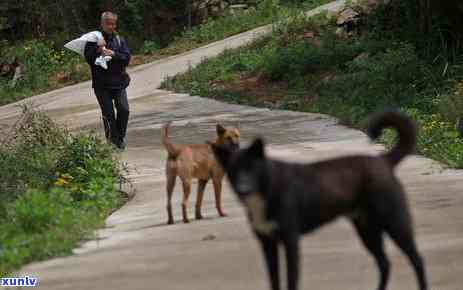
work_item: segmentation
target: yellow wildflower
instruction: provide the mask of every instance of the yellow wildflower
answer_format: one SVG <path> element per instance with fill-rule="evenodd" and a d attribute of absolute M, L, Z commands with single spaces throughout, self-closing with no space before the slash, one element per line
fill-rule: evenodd
<path fill-rule="evenodd" d="M 67 184 L 69 182 L 67 181 L 66 180 L 62 178 L 58 178 L 54 183 L 55 186 L 63 186 Z"/>
<path fill-rule="evenodd" d="M 56 186 L 63 186 L 69 183 L 73 178 L 72 176 L 66 173 L 67 174 L 61 174 L 59 178 L 57 178 L 55 182 L 53 184 Z"/>

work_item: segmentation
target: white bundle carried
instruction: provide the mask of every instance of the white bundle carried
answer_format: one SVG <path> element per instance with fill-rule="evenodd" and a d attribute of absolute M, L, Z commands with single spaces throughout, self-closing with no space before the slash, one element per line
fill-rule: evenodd
<path fill-rule="evenodd" d="M 100 31 L 94 31 L 87 33 L 78 38 L 71 41 L 65 44 L 64 47 L 73 51 L 83 56 L 84 56 L 85 47 L 88 41 L 89 42 L 97 42 L 104 41 L 104 37 Z M 96 58 L 95 64 L 107 69 L 107 62 L 111 60 L 113 58 L 110 56 L 100 56 Z"/>

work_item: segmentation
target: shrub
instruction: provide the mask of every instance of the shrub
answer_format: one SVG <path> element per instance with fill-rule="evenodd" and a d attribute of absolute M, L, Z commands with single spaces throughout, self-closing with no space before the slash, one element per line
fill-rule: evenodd
<path fill-rule="evenodd" d="M 402 110 L 408 114 L 416 123 L 418 128 L 417 145 L 418 154 L 419 153 L 434 159 L 445 163 L 454 168 L 463 168 L 463 140 L 453 124 L 443 119 L 441 115 L 437 114 L 425 114 L 414 108 L 405 108 Z M 388 130 L 382 139 L 390 147 L 398 141 L 395 132 Z"/>
<path fill-rule="evenodd" d="M 382 7 L 366 19 L 368 31 L 346 38 L 335 35 L 335 27 L 323 16 L 314 20 L 298 17 L 280 23 L 270 37 L 256 42 L 246 47 L 227 52 L 205 62 L 187 73 L 168 80 L 165 84 L 175 89 L 207 97 L 220 98 L 230 102 L 267 106 L 265 96 L 257 98 L 250 93 L 241 91 L 241 85 L 245 86 L 249 77 L 263 76 L 266 80 L 259 85 L 268 85 L 277 87 L 284 92 L 270 98 L 277 108 L 330 114 L 337 117 L 345 124 L 359 127 L 371 113 L 391 106 L 401 107 L 417 121 L 419 129 L 418 148 L 420 153 L 457 168 L 463 168 L 463 141 L 455 127 L 455 122 L 463 116 L 463 86 L 461 82 L 462 66 L 456 63 L 440 63 L 441 57 L 430 61 L 413 31 L 405 32 L 403 27 L 394 19 L 390 19 L 390 13 L 406 13 L 396 10 L 388 10 Z M 394 135 L 389 132 L 384 139 L 389 145 L 395 141 Z"/>
<path fill-rule="evenodd" d="M 156 42 L 154 41 L 146 40 L 143 45 L 143 49 L 142 49 L 144 54 L 153 54 L 159 52 L 160 48 L 161 49 L 160 45 Z"/>
<path fill-rule="evenodd" d="M 21 65 L 22 76 L 13 89 L 7 83 L 7 79 L 0 80 L 0 105 L 4 104 L 24 98 L 53 86 L 56 87 L 82 80 L 88 78 L 89 74 L 89 70 L 84 64 L 83 58 L 75 53 L 61 48 L 57 49 L 52 41 L 31 40 L 4 49 L 3 54 L 7 57 L 16 57 Z M 58 77 L 62 76 L 62 79 L 55 82 L 51 80 L 54 77 Z"/>
<path fill-rule="evenodd" d="M 57 125 L 43 113 L 25 107 L 22 117 L 1 143 L 0 154 L 0 167 L 2 179 L 0 183 L 0 276 L 13 269 L 27 262 L 44 259 L 52 256 L 69 254 L 77 242 L 103 223 L 106 216 L 122 202 L 122 197 L 115 187 L 118 179 L 122 178 L 117 160 L 113 159 L 110 147 L 94 135 L 86 133 L 72 134 Z"/>
<path fill-rule="evenodd" d="M 432 108 L 432 104 L 427 93 L 432 86 L 440 86 L 439 79 L 433 71 L 431 67 L 419 60 L 412 45 L 405 43 L 400 43 L 378 54 L 360 61 L 352 61 L 347 64 L 347 69 L 344 75 L 324 85 L 321 89 L 324 98 L 336 98 L 347 101 L 354 106 L 359 106 L 370 112 L 385 106 L 412 106 L 424 111 L 429 112 Z"/>

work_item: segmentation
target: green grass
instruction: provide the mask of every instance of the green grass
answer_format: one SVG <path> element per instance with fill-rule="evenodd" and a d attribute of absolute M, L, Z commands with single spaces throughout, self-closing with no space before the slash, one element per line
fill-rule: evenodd
<path fill-rule="evenodd" d="M 73 249 L 83 239 L 92 237 L 94 230 L 104 225 L 104 221 L 108 214 L 121 205 L 125 198 L 115 187 L 121 175 L 119 162 L 113 158 L 110 147 L 101 141 L 94 135 L 85 133 L 73 134 L 55 124 L 43 113 L 26 109 L 22 118 L 2 142 L 0 153 L 0 164 L 2 180 L 0 184 L 0 277 L 29 262 L 42 260 L 52 257 L 71 254 Z"/>
<path fill-rule="evenodd" d="M 17 57 L 20 63 L 23 76 L 14 88 L 9 86 L 9 79 L 4 78 L 0 78 L 0 106 L 9 103 L 52 89 L 56 89 L 65 85 L 74 83 L 90 78 L 89 69 L 85 66 L 84 61 L 80 56 L 63 48 L 55 48 L 52 42 L 34 40 L 28 41 L 12 46 L 0 48 L 0 53 L 7 58 Z"/>
<path fill-rule="evenodd" d="M 282 5 L 274 0 L 265 0 L 256 8 L 251 8 L 247 10 L 233 14 L 229 13 L 222 17 L 211 20 L 204 24 L 194 27 L 190 30 L 186 31 L 172 42 L 164 52 L 170 54 L 174 54 L 202 46 L 209 43 L 224 39 L 231 36 L 263 25 L 272 23 L 285 18 L 291 17 L 295 14 L 315 8 L 332 1 L 328 0 L 311 0 L 303 1 L 298 6 Z"/>
<path fill-rule="evenodd" d="M 23 77 L 16 87 L 12 88 L 8 85 L 9 79 L 0 77 L 0 105 L 11 103 L 34 95 L 90 79 L 90 70 L 82 57 L 59 46 L 54 41 L 34 40 L 18 43 L 14 45 L 6 45 L 1 41 L 0 46 L 0 54 L 6 58 L 17 57 L 22 67 Z M 275 0 L 265 0 L 260 6 L 232 14 L 228 13 L 220 17 L 208 21 L 182 33 L 177 37 L 166 48 L 162 48 L 155 42 L 147 39 L 140 52 L 135 51 L 132 53 L 141 53 L 133 63 L 139 64 L 178 54 L 228 37 L 239 33 L 289 16 L 302 9 L 309 9 L 331 1 L 325 0 L 313 0 L 303 1 L 302 5 L 296 7 L 278 4 Z"/>
<path fill-rule="evenodd" d="M 463 109 L 463 92 L 461 79 L 463 72 L 459 63 L 446 63 L 426 58 L 411 35 L 400 34 L 400 30 L 384 33 L 385 21 L 380 9 L 367 19 L 367 29 L 361 30 L 355 37 L 341 37 L 335 34 L 336 27 L 324 15 L 309 20 L 304 17 L 297 17 L 278 26 L 272 36 L 263 38 L 246 47 L 228 51 L 215 58 L 207 60 L 187 73 L 165 80 L 163 87 L 169 89 L 223 100 L 229 102 L 276 108 L 329 114 L 337 117 L 345 124 L 362 128 L 371 113 L 393 106 L 409 113 L 416 121 L 419 126 L 418 151 L 422 154 L 445 163 L 454 168 L 463 168 L 463 141 L 454 127 Z M 260 84 L 258 92 L 254 87 L 246 87 L 250 78 L 257 79 Z M 382 140 L 390 145 L 395 141 L 395 137 L 389 133 Z M 262 91 L 272 97 L 262 98 Z"/>

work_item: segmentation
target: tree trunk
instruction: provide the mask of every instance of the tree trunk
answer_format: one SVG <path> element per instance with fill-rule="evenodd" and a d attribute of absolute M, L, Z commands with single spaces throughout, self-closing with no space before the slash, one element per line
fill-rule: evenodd
<path fill-rule="evenodd" d="M 15 69 L 15 72 L 12 80 L 10 84 L 10 88 L 14 88 L 16 85 L 19 79 L 20 80 L 22 76 L 21 66 L 18 65 Z"/>
<path fill-rule="evenodd" d="M 430 32 L 431 31 L 432 23 L 432 21 L 431 0 L 418 0 L 418 6 L 419 16 L 420 28 L 421 32 L 426 34 Z"/>
<path fill-rule="evenodd" d="M 194 0 L 186 0 L 187 2 L 187 16 L 188 30 L 190 30 L 192 26 L 192 1 Z"/>

